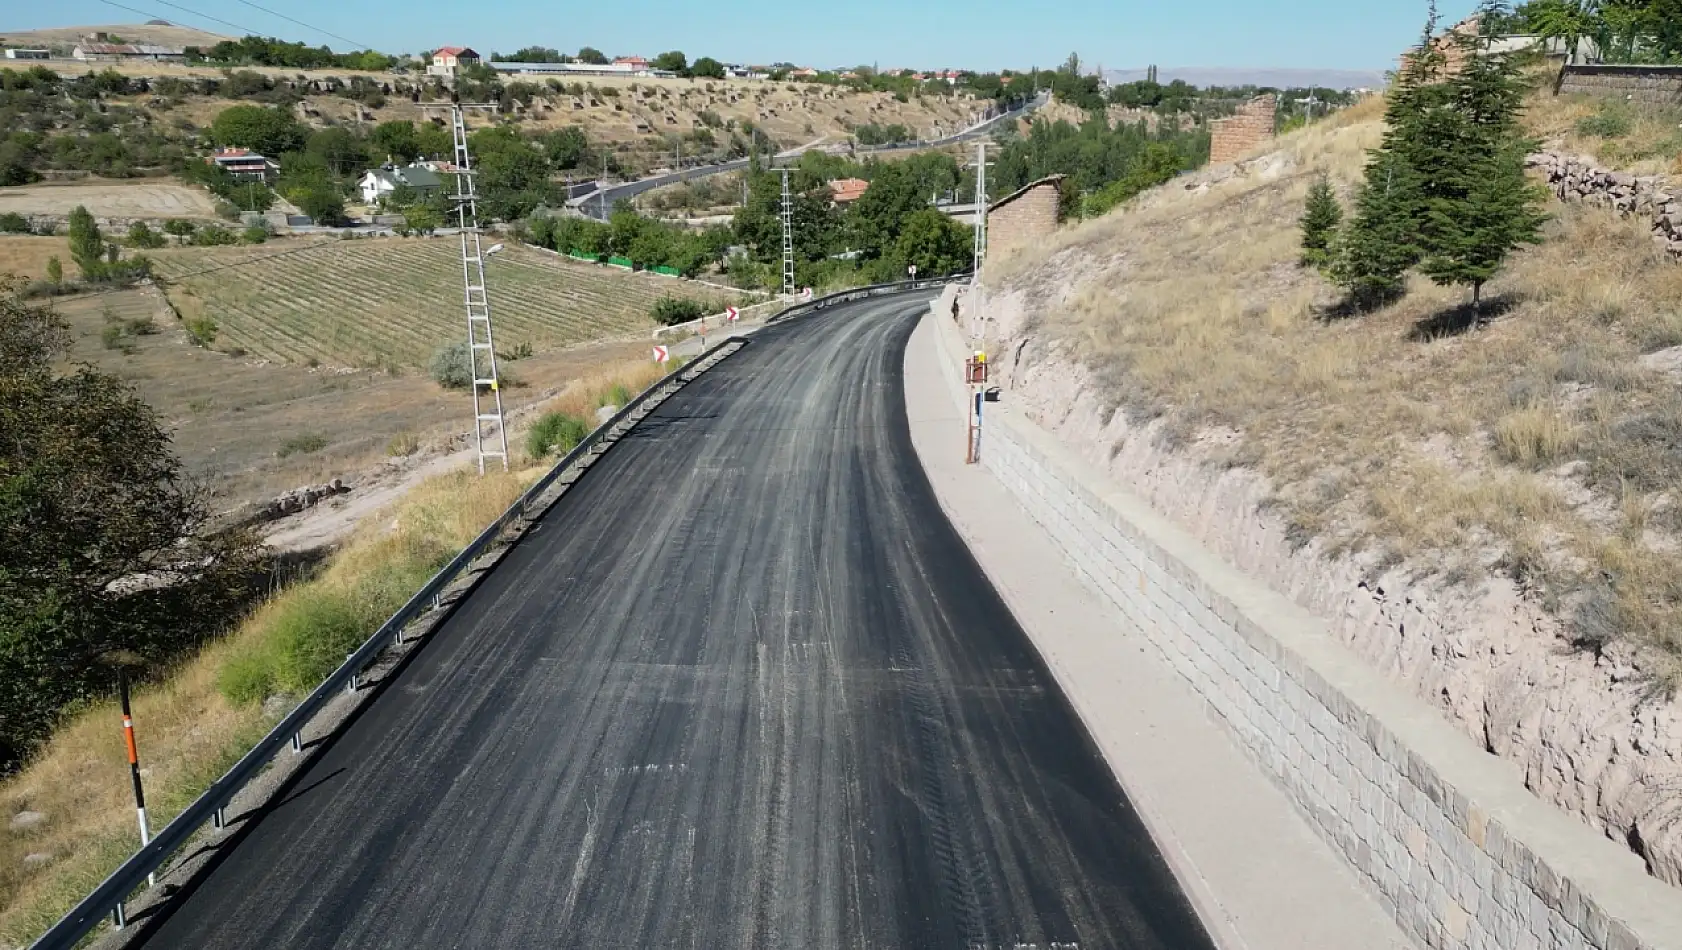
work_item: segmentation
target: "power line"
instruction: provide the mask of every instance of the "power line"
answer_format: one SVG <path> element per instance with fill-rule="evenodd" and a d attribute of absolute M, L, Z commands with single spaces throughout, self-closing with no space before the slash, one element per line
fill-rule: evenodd
<path fill-rule="evenodd" d="M 250 29 L 220 18 L 200 13 L 166 0 L 153 0 L 163 5 L 170 7 L 200 18 L 208 20 L 228 26 L 246 35 L 255 35 L 256 31 Z M 104 0 L 105 3 L 111 0 Z"/>
<path fill-rule="evenodd" d="M 244 5 L 290 22 L 315 32 L 344 42 L 358 49 L 374 49 L 370 45 L 360 43 L 332 32 L 259 5 L 248 0 L 237 0 Z"/>

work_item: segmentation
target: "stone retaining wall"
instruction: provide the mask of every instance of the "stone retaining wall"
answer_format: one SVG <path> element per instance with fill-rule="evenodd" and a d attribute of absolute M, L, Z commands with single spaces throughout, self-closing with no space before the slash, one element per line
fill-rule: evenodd
<path fill-rule="evenodd" d="M 1052 535 L 1084 582 L 1140 631 L 1193 688 L 1263 771 L 1285 790 L 1313 827 L 1358 870 L 1406 932 L 1428 947 L 1656 950 L 1682 949 L 1682 902 L 1634 856 L 1529 794 L 1515 768 L 1480 750 L 1432 709 L 1397 688 L 1337 643 L 1318 618 L 1203 550 L 1193 539 L 1116 489 L 1049 434 L 1005 408 L 988 417 L 982 463 Z M 949 362 L 964 348 L 949 320 L 936 315 Z"/>
<path fill-rule="evenodd" d="M 1597 166 L 1592 158 L 1545 151 L 1527 157 L 1528 166 L 1542 171 L 1555 197 L 1565 202 L 1581 202 L 1608 208 L 1626 216 L 1641 215 L 1649 220 L 1653 240 L 1674 258 L 1682 258 L 1682 193 L 1672 187 L 1668 178 L 1661 176 L 1638 176 Z"/>
<path fill-rule="evenodd" d="M 1585 94 L 1606 98 L 1668 104 L 1682 103 L 1682 66 L 1606 65 L 1569 65 L 1564 68 L 1559 87 L 1561 93 Z"/>

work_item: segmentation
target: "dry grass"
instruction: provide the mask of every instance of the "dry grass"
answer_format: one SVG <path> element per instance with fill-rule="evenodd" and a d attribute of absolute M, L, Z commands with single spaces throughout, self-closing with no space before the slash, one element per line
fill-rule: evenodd
<path fill-rule="evenodd" d="M 10 273 L 34 280 L 44 280 L 47 275 L 47 261 L 54 256 L 59 258 L 65 280 L 71 280 L 77 276 L 77 269 L 69 254 L 67 240 L 60 237 L 4 236 L 0 238 L 0 274 Z"/>
<path fill-rule="evenodd" d="M 24 810 L 43 813 L 45 820 L 27 833 L 8 832 L 0 840 L 0 943 L 27 943 L 99 882 L 138 845 L 127 767 L 116 708 L 107 700 L 73 714 L 33 764 L 0 786 L 0 808 L 7 819 Z M 279 603 L 257 610 L 236 632 L 187 661 L 173 675 L 136 693 L 134 704 L 136 729 L 154 828 L 171 819 L 263 733 L 269 724 L 260 706 L 238 706 L 227 701 L 216 687 L 223 666 L 262 643 Z M 418 487 L 392 513 L 376 518 L 332 561 L 319 579 L 280 594 L 280 599 L 306 593 L 311 586 L 342 586 L 376 570 L 403 549 L 425 543 L 461 547 L 507 507 L 536 472 L 481 478 L 462 474 L 440 477 Z M 25 865 L 28 855 L 42 855 L 37 864 Z"/>
<path fill-rule="evenodd" d="M 1552 96 L 1544 87 L 1532 95 L 1528 101 L 1530 127 L 1549 147 L 1573 153 L 1591 155 L 1605 165 L 1638 174 L 1682 174 L 1682 108 L 1665 104 L 1610 100 L 1580 95 Z"/>
<path fill-rule="evenodd" d="M 1546 245 L 1520 252 L 1489 290 L 1503 314 L 1483 331 L 1469 331 L 1464 294 L 1416 280 L 1405 300 L 1357 320 L 1329 317 L 1335 296 L 1318 275 L 1296 267 L 1296 223 L 1309 182 L 1324 173 L 1346 193 L 1381 131 L 1381 103 L 1373 102 L 1283 141 L 1278 158 L 1255 162 L 1250 174 L 1202 186 L 1170 186 L 1104 219 L 1066 230 L 1045 250 L 1025 252 L 992 268 L 992 282 L 1023 295 L 1051 338 L 1083 350 L 1109 401 L 1138 421 L 1161 418 L 1160 435 L 1175 441 L 1215 428 L 1250 434 L 1229 456 L 1270 476 L 1297 540 L 1316 539 L 1330 553 L 1359 552 L 1376 568 L 1398 565 L 1458 582 L 1504 570 L 1581 628 L 1594 605 L 1620 636 L 1648 648 L 1647 666 L 1660 683 L 1682 683 L 1682 564 L 1671 554 L 1682 520 L 1671 500 L 1682 478 L 1682 402 L 1673 379 L 1642 356 L 1682 343 L 1682 270 L 1653 249 L 1643 224 L 1589 209 L 1555 207 Z"/>

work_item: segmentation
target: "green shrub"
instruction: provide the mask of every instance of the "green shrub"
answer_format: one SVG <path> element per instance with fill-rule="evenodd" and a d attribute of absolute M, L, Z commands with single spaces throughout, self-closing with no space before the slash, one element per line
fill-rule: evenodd
<path fill-rule="evenodd" d="M 624 383 L 617 383 L 597 397 L 597 407 L 610 406 L 622 407 L 628 404 L 635 395 Z"/>
<path fill-rule="evenodd" d="M 652 306 L 650 313 L 652 318 L 663 325 L 670 326 L 698 319 L 706 314 L 706 307 L 702 302 L 687 298 L 663 297 Z"/>
<path fill-rule="evenodd" d="M 157 231 L 152 230 L 144 221 L 134 221 L 127 232 L 127 241 L 131 247 L 146 249 L 154 249 L 163 247 L 166 242 L 164 235 Z"/>
<path fill-rule="evenodd" d="M 105 349 L 118 350 L 128 353 L 134 348 L 127 341 L 124 329 L 120 324 L 107 324 L 101 332 L 101 340 Z"/>
<path fill-rule="evenodd" d="M 31 229 L 29 222 L 23 215 L 13 212 L 0 214 L 0 232 L 7 233 L 30 233 Z"/>
<path fill-rule="evenodd" d="M 261 244 L 267 241 L 269 237 L 269 232 L 263 225 L 254 225 L 245 229 L 241 234 L 240 238 L 243 244 Z"/>
<path fill-rule="evenodd" d="M 342 590 L 321 586 L 299 588 L 279 613 L 271 630 L 271 688 L 300 693 L 312 690 L 367 638 L 383 617 L 375 620 L 374 604 L 358 590 Z"/>
<path fill-rule="evenodd" d="M 237 239 L 231 231 L 218 225 L 205 225 L 192 236 L 192 243 L 197 246 L 218 246 L 233 245 L 237 243 Z"/>
<path fill-rule="evenodd" d="M 472 385 L 474 379 L 470 359 L 469 347 L 465 341 L 457 341 L 441 347 L 436 350 L 429 364 L 429 374 L 440 385 L 447 389 L 465 389 Z"/>
<path fill-rule="evenodd" d="M 1605 106 L 1597 114 L 1580 119 L 1576 126 L 1577 133 L 1586 137 L 1619 138 L 1629 134 L 1633 124 L 1632 119 L 1627 110 L 1614 106 Z"/>
<path fill-rule="evenodd" d="M 284 458 L 297 454 L 310 454 L 321 450 L 329 444 L 325 437 L 314 433 L 306 433 L 292 438 L 283 443 L 277 451 L 277 457 Z"/>
<path fill-rule="evenodd" d="M 542 458 L 552 455 L 563 455 L 575 448 L 592 431 L 589 423 L 578 417 L 564 412 L 551 412 L 545 414 L 534 423 L 527 435 L 527 451 L 534 458 Z"/>
<path fill-rule="evenodd" d="M 276 665 L 272 652 L 258 648 L 251 651 L 230 656 L 217 672 L 217 688 L 229 701 L 239 705 L 245 705 L 260 702 L 276 692 Z"/>
<path fill-rule="evenodd" d="M 219 327 L 215 320 L 208 316 L 202 316 L 189 319 L 185 322 L 185 328 L 191 339 L 196 345 L 207 348 L 215 341 Z"/>

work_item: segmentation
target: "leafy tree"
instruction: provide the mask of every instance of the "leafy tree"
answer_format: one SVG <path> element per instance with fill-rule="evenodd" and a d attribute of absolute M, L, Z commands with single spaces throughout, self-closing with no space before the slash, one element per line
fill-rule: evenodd
<path fill-rule="evenodd" d="M 305 152 L 318 158 L 328 167 L 336 179 L 354 175 L 371 163 L 363 140 L 345 128 L 339 127 L 330 127 L 310 132 L 305 147 Z"/>
<path fill-rule="evenodd" d="M 422 154 L 414 123 L 407 120 L 394 120 L 382 123 L 375 127 L 370 136 L 370 142 L 376 152 L 398 162 L 411 162 Z"/>
<path fill-rule="evenodd" d="M 1330 182 L 1322 176 L 1311 186 L 1300 223 L 1302 233 L 1301 248 L 1301 265 L 1325 269 L 1331 261 L 1331 245 L 1344 214 Z"/>
<path fill-rule="evenodd" d="M 674 50 L 661 53 L 654 58 L 650 64 L 653 69 L 682 73 L 687 70 L 687 61 L 685 53 Z"/>
<path fill-rule="evenodd" d="M 302 148 L 305 142 L 305 131 L 288 111 L 254 105 L 237 105 L 224 110 L 212 121 L 211 134 L 213 141 L 219 146 L 248 148 L 268 156 L 274 156 Z"/>
<path fill-rule="evenodd" d="M 916 265 L 920 277 L 946 275 L 962 271 L 971 265 L 973 256 L 972 232 L 938 209 L 924 208 L 906 216 L 894 248 L 893 260 L 897 265 Z"/>
<path fill-rule="evenodd" d="M 547 133 L 542 137 L 541 142 L 551 166 L 558 170 L 569 170 L 592 164 L 590 144 L 584 129 L 578 126 L 570 126 Z"/>
<path fill-rule="evenodd" d="M 403 212 L 406 226 L 411 230 L 422 235 L 431 235 L 442 225 L 443 217 L 436 209 L 424 204 L 408 206 Z"/>
<path fill-rule="evenodd" d="M 318 224 L 325 225 L 335 225 L 344 219 L 345 199 L 338 189 L 329 184 L 319 183 L 310 183 L 292 189 L 288 193 L 289 199 L 304 213 Z"/>
<path fill-rule="evenodd" d="M 727 78 L 723 64 L 711 57 L 700 57 L 690 67 L 690 74 L 696 78 L 719 79 Z"/>
<path fill-rule="evenodd" d="M 1086 199 L 1081 210 L 1083 217 L 1100 216 L 1147 190 L 1170 181 L 1189 166 L 1189 160 L 1168 143 L 1150 142 L 1131 161 L 1127 172 L 1122 178 L 1107 185 Z"/>
<path fill-rule="evenodd" d="M 109 691 L 113 674 L 104 660 L 119 650 L 148 666 L 162 666 L 216 631 L 241 607 L 261 548 L 244 532 L 209 534 L 206 496 L 187 480 L 160 419 L 122 380 L 82 364 L 67 372 L 57 369 L 70 341 L 68 329 L 49 309 L 28 307 L 13 285 L 0 288 L 0 430 L 8 434 L 0 443 L 0 772 L 15 768 L 47 735 L 66 706 Z M 165 583 L 132 583 L 143 578 Z"/>
<path fill-rule="evenodd" d="M 142 221 L 134 221 L 127 232 L 127 240 L 131 247 L 146 249 L 153 249 L 165 246 L 165 238 L 161 233 L 154 231 Z"/>
<path fill-rule="evenodd" d="M 162 227 L 164 232 L 176 237 L 183 242 L 192 236 L 197 227 L 193 222 L 183 219 L 169 219 Z"/>
<path fill-rule="evenodd" d="M 911 214 L 927 207 L 929 195 L 925 194 L 905 164 L 890 161 L 876 167 L 870 181 L 870 186 L 848 211 L 848 231 L 856 247 L 863 252 L 867 260 L 883 257 L 890 252 L 898 238 L 900 229 Z"/>
<path fill-rule="evenodd" d="M 1523 6 L 1523 16 L 1529 28 L 1546 39 L 1561 41 L 1566 49 L 1568 62 L 1578 62 L 1582 40 L 1604 33 L 1605 24 L 1599 13 L 1599 0 L 1536 0 Z"/>
<path fill-rule="evenodd" d="M 81 271 L 84 279 L 97 280 L 105 275 L 107 268 L 104 260 L 105 244 L 100 228 L 86 208 L 79 205 L 73 209 L 68 218 L 69 246 L 71 255 Z"/>
<path fill-rule="evenodd" d="M 48 281 L 55 286 L 60 286 L 63 282 L 63 269 L 59 258 L 56 255 L 49 257 L 46 266 L 46 276 Z"/>
<path fill-rule="evenodd" d="M 593 47 L 585 46 L 580 49 L 576 57 L 578 63 L 593 65 L 605 65 L 610 62 L 605 55 Z"/>

